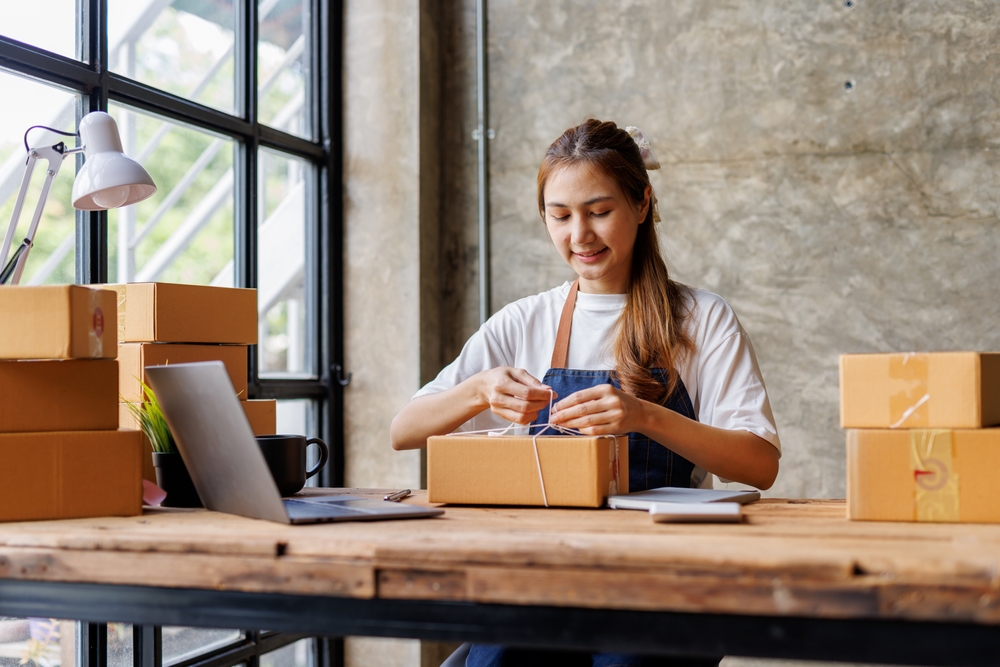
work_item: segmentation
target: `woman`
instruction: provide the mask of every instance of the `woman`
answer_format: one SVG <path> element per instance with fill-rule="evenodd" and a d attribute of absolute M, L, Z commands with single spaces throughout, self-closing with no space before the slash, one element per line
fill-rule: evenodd
<path fill-rule="evenodd" d="M 510 304 L 489 319 L 467 343 L 458 358 L 420 391 L 393 419 L 390 435 L 394 449 L 424 448 L 428 436 L 504 426 L 510 422 L 541 425 L 551 423 L 589 435 L 629 433 L 629 491 L 666 486 L 711 486 L 711 474 L 766 490 L 777 475 L 780 445 L 763 382 L 750 342 L 729 305 L 721 297 L 670 281 L 658 244 L 656 202 L 646 169 L 658 167 L 641 132 L 592 119 L 568 130 L 549 147 L 538 173 L 538 207 L 553 245 L 577 275 L 576 281 Z M 499 647 L 474 647 L 468 665 L 554 664 L 558 655 L 513 651 Z M 642 665 L 675 664 L 631 656 L 574 656 L 589 664 Z"/>

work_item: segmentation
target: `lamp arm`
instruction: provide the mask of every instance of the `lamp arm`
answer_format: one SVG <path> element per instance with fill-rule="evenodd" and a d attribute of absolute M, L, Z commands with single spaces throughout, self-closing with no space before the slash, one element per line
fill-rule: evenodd
<path fill-rule="evenodd" d="M 68 155 L 82 151 L 82 148 L 68 148 L 61 142 L 52 146 L 36 148 L 29 150 L 25 171 L 12 214 L 0 253 L 3 263 L 3 269 L 0 273 L 0 284 L 5 284 L 9 278 L 11 286 L 19 284 L 26 260 L 32 246 L 43 209 L 53 181 L 58 173 L 64 159 Z M 39 159 L 46 160 L 48 164 L 46 175 L 33 216 L 25 237 L 10 262 L 6 261 L 18 224 L 28 187 L 35 164 Z"/>
<path fill-rule="evenodd" d="M 7 228 L 2 247 L 0 250 L 0 265 L 6 266 L 8 256 L 23 206 L 27 191 L 38 157 L 36 152 L 33 150 L 29 152 L 20 186 L 13 209 L 11 219 Z"/>

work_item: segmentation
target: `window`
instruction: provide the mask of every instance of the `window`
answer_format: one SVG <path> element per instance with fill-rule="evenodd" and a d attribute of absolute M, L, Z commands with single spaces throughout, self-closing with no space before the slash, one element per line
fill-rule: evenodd
<path fill-rule="evenodd" d="M 66 159 L 53 183 L 21 284 L 160 281 L 258 288 L 260 338 L 249 354 L 249 398 L 278 398 L 279 428 L 321 437 L 331 446 L 331 462 L 314 483 L 342 486 L 341 388 L 336 363 L 340 356 L 340 3 L 323 0 L 38 0 L 5 5 L 0 30 L 0 85 L 13 103 L 0 109 L 0 226 L 6 231 L 24 170 L 26 129 L 36 124 L 73 132 L 86 112 L 103 109 L 116 119 L 126 153 L 149 170 L 159 190 L 152 198 L 130 207 L 105 212 L 81 213 L 69 205 L 73 176 L 83 158 Z M 107 632 L 98 666 L 146 664 L 149 645 L 157 646 L 156 664 L 229 666 L 243 663 L 312 665 L 318 653 L 315 640 L 245 629 L 217 630 L 88 624 L 44 619 L 0 619 L 0 665 L 26 660 L 43 667 L 89 661 L 74 639 Z M 30 146 L 77 145 L 77 140 L 36 128 L 26 136 Z M 44 177 L 44 169 L 35 168 L 18 232 L 26 229 Z M 44 622 L 59 631 L 40 641 Z"/>

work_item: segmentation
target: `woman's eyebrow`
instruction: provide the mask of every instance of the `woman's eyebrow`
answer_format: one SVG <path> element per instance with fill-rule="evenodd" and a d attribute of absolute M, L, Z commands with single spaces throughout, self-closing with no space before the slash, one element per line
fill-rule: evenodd
<path fill-rule="evenodd" d="M 614 196 L 601 195 L 583 202 L 583 205 L 591 205 L 597 203 L 614 199 Z M 546 208 L 552 207 L 565 208 L 571 208 L 564 204 L 556 202 L 546 202 Z"/>

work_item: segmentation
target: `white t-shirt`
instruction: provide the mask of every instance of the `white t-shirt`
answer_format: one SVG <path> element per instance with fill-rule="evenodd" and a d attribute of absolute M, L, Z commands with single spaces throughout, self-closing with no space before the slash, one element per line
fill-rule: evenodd
<path fill-rule="evenodd" d="M 750 340 L 729 304 L 719 296 L 703 290 L 691 289 L 694 303 L 686 326 L 697 350 L 680 361 L 678 372 L 690 398 L 699 422 L 724 429 L 749 431 L 772 444 L 780 452 L 780 443 L 766 391 Z M 571 285 L 567 282 L 557 288 L 513 302 L 496 313 L 468 340 L 459 356 L 414 396 L 446 391 L 479 372 L 500 366 L 522 368 L 541 381 L 549 368 L 560 316 Z M 574 312 L 567 363 L 568 368 L 595 370 L 613 370 L 614 364 L 611 347 L 618 319 L 627 301 L 624 294 L 590 294 L 579 292 Z M 462 425 L 460 431 L 502 428 L 510 424 L 487 410 Z M 697 467 L 692 474 L 692 486 L 712 486 L 712 476 Z"/>

